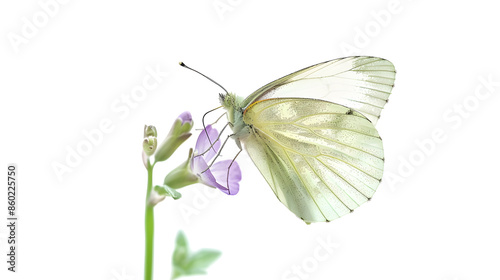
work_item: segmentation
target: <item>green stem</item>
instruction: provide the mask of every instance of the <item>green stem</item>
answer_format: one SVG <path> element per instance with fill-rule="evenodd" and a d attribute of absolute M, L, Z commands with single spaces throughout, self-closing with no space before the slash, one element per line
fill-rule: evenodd
<path fill-rule="evenodd" d="M 149 199 L 151 194 L 152 188 L 152 181 L 153 165 L 150 165 L 148 161 L 148 180 L 146 201 L 145 216 L 145 252 L 144 275 L 144 280 L 153 280 L 153 253 L 154 231 L 154 206 L 149 204 Z"/>

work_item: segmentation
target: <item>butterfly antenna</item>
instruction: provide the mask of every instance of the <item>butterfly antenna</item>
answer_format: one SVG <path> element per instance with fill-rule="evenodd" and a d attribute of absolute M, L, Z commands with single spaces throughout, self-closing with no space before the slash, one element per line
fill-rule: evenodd
<path fill-rule="evenodd" d="M 198 71 L 193 69 L 189 67 L 185 64 L 183 62 L 179 62 L 180 66 L 184 67 L 197 73 L 201 75 L 214 83 L 224 90 L 226 93 L 227 95 L 228 93 L 228 91 L 218 83 L 216 82 L 212 79 Z"/>

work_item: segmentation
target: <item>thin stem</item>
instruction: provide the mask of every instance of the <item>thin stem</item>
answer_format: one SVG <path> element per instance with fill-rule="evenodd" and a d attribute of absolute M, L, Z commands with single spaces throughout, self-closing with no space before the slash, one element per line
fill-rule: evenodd
<path fill-rule="evenodd" d="M 154 206 L 149 203 L 149 199 L 151 194 L 152 188 L 152 181 L 153 165 L 148 164 L 148 180 L 146 201 L 145 216 L 145 252 L 144 275 L 144 280 L 153 280 L 153 259 L 154 225 Z"/>

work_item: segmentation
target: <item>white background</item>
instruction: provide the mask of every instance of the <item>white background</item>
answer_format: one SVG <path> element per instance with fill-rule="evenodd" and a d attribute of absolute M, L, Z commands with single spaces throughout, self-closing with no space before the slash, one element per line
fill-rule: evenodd
<path fill-rule="evenodd" d="M 454 1 L 227 1 L 69 1 L 65 2 L 33 1 L 3 1 L 0 5 L 0 120 L 1 124 L 0 167 L 5 173 L 9 162 L 18 165 L 18 274 L 6 272 L 7 232 L 5 217 L 0 227 L 1 279 L 143 279 L 143 226 L 146 173 L 141 160 L 143 124 L 156 125 L 160 138 L 166 136 L 174 119 L 183 111 L 192 111 L 196 128 L 201 128 L 201 114 L 218 106 L 220 88 L 196 74 L 178 66 L 180 60 L 211 77 L 233 92 L 246 96 L 265 83 L 312 64 L 353 54 L 371 55 L 389 59 L 397 69 L 396 87 L 377 127 L 384 140 L 386 157 L 385 178 L 373 200 L 351 214 L 330 223 L 307 226 L 279 203 L 246 154 L 237 158 L 243 171 L 240 193 L 232 198 L 198 184 L 182 190 L 183 198 L 177 201 L 167 200 L 156 207 L 155 279 L 169 279 L 171 258 L 176 231 L 184 229 L 193 249 L 215 248 L 224 252 L 206 276 L 195 276 L 190 279 L 422 279 L 434 280 L 499 279 L 500 248 L 498 159 L 500 155 L 497 111 L 500 104 L 498 9 L 487 1 L 460 2 Z M 58 178 L 53 165 L 66 164 L 69 153 L 87 140 L 83 132 L 96 130 L 104 119 L 113 125 L 80 161 Z M 131 106 L 123 102 L 148 75 L 148 68 L 170 73 Z M 194 146 L 198 131 L 185 143 L 169 161 L 155 166 L 155 184 L 186 157 L 188 148 Z M 6 182 L 1 185 L 1 216 L 6 217 Z M 233 156 L 234 146 L 223 153 L 228 158 Z M 480 81 L 493 80 L 489 90 Z M 335 243 L 327 251 L 321 243 Z"/>

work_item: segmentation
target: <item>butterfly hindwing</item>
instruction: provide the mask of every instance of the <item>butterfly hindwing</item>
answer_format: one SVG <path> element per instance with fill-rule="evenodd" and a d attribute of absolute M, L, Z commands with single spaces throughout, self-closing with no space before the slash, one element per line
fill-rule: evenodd
<path fill-rule="evenodd" d="M 249 125 L 252 132 L 245 138 L 241 139 L 253 161 L 267 181 L 280 201 L 299 217 L 307 222 L 331 221 L 351 211 L 372 197 L 381 180 L 383 171 L 383 151 L 382 142 L 373 124 L 361 114 L 356 111 L 341 105 L 321 100 L 301 98 L 277 98 L 255 102 L 246 109 L 243 116 L 244 122 Z"/>

